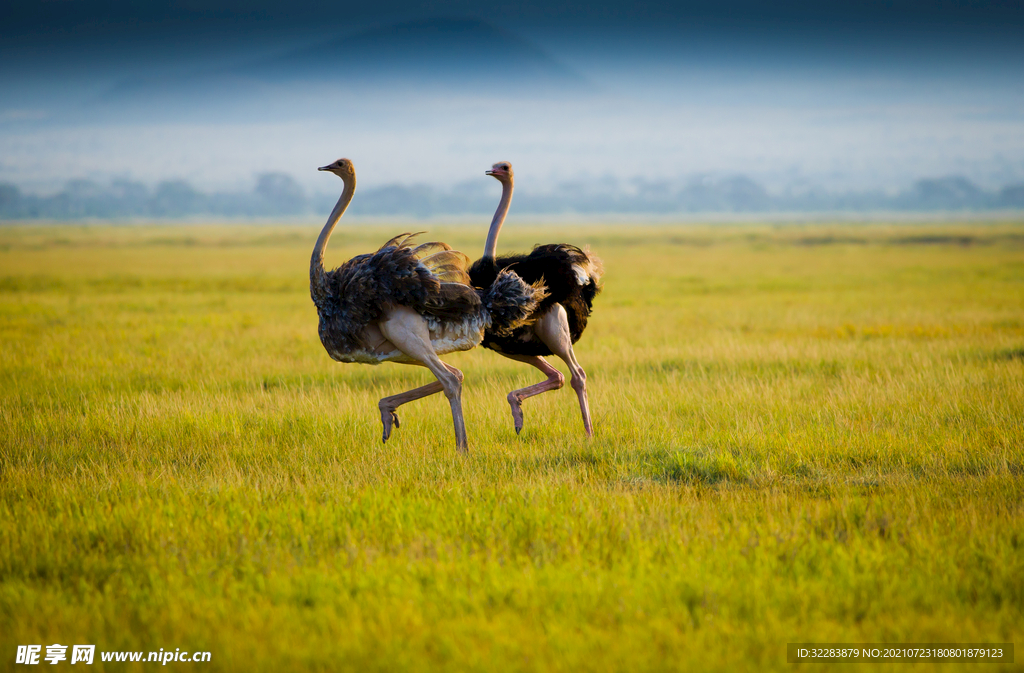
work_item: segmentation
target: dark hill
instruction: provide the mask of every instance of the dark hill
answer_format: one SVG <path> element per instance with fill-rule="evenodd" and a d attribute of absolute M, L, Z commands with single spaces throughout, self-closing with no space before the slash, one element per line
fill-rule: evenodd
<path fill-rule="evenodd" d="M 170 115 L 188 114 L 189 109 L 249 108 L 270 114 L 279 100 L 300 101 L 298 92 L 311 85 L 335 95 L 354 90 L 378 90 L 398 93 L 420 91 L 448 94 L 514 95 L 580 93 L 593 89 L 588 81 L 525 40 L 480 20 L 470 19 L 428 19 L 377 28 L 229 69 L 194 73 L 186 75 L 122 82 L 99 99 L 99 105 L 115 105 L 119 113 L 142 110 L 148 113 Z"/>
<path fill-rule="evenodd" d="M 385 83 L 454 87 L 467 86 L 550 88 L 587 88 L 587 81 L 527 41 L 489 24 L 475 19 L 435 19 L 408 22 L 377 28 L 271 59 L 237 68 L 236 74 L 268 81 L 305 80 L 359 82 L 368 84 Z"/>

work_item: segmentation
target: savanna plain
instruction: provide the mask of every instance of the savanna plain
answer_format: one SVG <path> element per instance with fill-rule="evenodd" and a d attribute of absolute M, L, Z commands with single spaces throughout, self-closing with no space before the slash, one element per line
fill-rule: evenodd
<path fill-rule="evenodd" d="M 382 445 L 376 400 L 431 380 L 420 367 L 338 365 L 320 347 L 308 287 L 308 260 L 318 226 L 215 224 L 0 226 L 0 669 L 14 669 L 17 645 L 94 644 L 98 650 L 209 650 L 212 661 L 169 666 L 210 671 L 350 670 L 589 671 L 785 669 L 789 642 L 1024 642 L 1024 221 L 997 222 L 665 224 L 507 223 L 500 249 L 524 250 L 541 241 L 589 244 L 606 262 L 605 286 L 576 354 L 587 371 L 596 435 L 586 440 L 570 387 L 526 401 L 523 434 L 516 436 L 504 395 L 541 379 L 535 370 L 480 349 L 445 357 L 462 370 L 470 454 L 457 456 L 446 400 L 440 395 L 402 407 L 400 428 Z M 351 222 L 343 222 L 328 248 L 328 267 L 424 224 Z M 430 235 L 474 256 L 482 249 L 486 223 L 477 226 L 428 224 Z M 102 663 L 89 670 L 150 670 L 157 664 Z M 866 664 L 874 670 L 917 670 L 935 665 Z"/>

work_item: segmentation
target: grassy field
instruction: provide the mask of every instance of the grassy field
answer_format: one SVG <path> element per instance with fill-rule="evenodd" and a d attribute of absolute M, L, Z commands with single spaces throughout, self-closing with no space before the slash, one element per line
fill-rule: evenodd
<path fill-rule="evenodd" d="M 540 379 L 533 370 L 481 350 L 446 357 L 466 373 L 464 396 L 471 453 L 456 456 L 447 404 L 441 395 L 406 406 L 400 429 L 382 446 L 376 400 L 430 380 L 419 368 L 334 364 L 319 343 L 308 288 L 308 258 L 318 226 L 6 226 L 0 235 L 0 670 L 13 669 L 17 645 L 90 644 L 101 650 L 211 651 L 211 662 L 170 666 L 215 671 L 430 671 L 785 670 L 787 642 L 1024 642 L 1024 223 L 775 225 L 529 226 L 511 222 L 501 240 L 504 251 L 556 240 L 590 245 L 606 262 L 606 285 L 577 353 L 588 374 L 596 437 L 585 440 L 571 388 L 528 400 L 523 435 L 515 436 L 504 394 Z M 330 266 L 411 227 L 342 223 L 327 252 Z M 431 235 L 476 255 L 486 232 L 481 227 L 432 227 Z M 101 664 L 89 670 L 149 670 L 156 664 Z"/>

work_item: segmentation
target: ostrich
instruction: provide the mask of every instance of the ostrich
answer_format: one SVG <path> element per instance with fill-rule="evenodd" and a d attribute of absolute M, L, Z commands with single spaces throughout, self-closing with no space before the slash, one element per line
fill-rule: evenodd
<path fill-rule="evenodd" d="M 563 386 L 565 377 L 542 357 L 554 354 L 564 361 L 570 370 L 570 383 L 578 398 L 586 435 L 592 437 L 592 426 L 586 390 L 586 374 L 576 359 L 572 347 L 582 335 L 592 309 L 592 301 L 600 289 L 600 279 L 603 272 L 601 260 L 589 252 L 568 244 L 537 245 L 528 255 L 517 254 L 495 257 L 498 236 L 509 208 L 514 186 L 514 176 L 510 162 L 495 163 L 486 174 L 495 177 L 502 185 L 502 196 L 490 226 L 482 258 L 473 263 L 469 270 L 470 281 L 476 288 L 487 288 L 511 268 L 527 283 L 544 283 L 549 295 L 540 302 L 528 323 L 503 334 L 488 329 L 482 345 L 512 359 L 532 365 L 548 376 L 545 381 L 510 392 L 507 397 L 518 435 L 523 425 L 522 402 L 528 398 Z"/>
<path fill-rule="evenodd" d="M 480 343 L 486 330 L 505 334 L 530 322 L 530 316 L 547 294 L 540 283 L 529 285 L 512 271 L 498 276 L 494 284 L 479 292 L 471 287 L 466 269 L 470 259 L 442 242 L 431 242 L 411 247 L 412 234 L 402 234 L 386 242 L 376 253 L 358 255 L 332 271 L 324 271 L 323 256 L 330 236 L 351 201 L 356 187 L 356 175 L 352 161 L 343 158 L 317 170 L 333 173 L 341 178 L 345 186 L 313 249 L 310 270 L 310 293 L 319 315 L 319 337 L 332 360 L 376 364 L 386 361 L 426 366 L 438 381 L 379 400 L 384 443 L 399 424 L 397 410 L 400 405 L 443 391 L 450 403 L 458 452 L 469 451 L 461 403 L 462 372 L 438 359 L 440 354 L 471 349 Z"/>

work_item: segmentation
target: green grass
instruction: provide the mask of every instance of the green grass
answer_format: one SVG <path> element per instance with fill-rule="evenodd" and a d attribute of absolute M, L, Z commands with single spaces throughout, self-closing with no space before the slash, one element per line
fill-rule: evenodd
<path fill-rule="evenodd" d="M 379 670 L 580 671 L 786 669 L 787 642 L 1024 642 L 1024 223 L 586 226 L 507 226 L 500 246 L 507 250 L 557 240 L 589 245 L 606 260 L 606 286 L 577 354 L 588 374 L 596 437 L 585 440 L 571 388 L 528 400 L 523 435 L 515 436 L 504 397 L 508 390 L 539 381 L 535 371 L 481 349 L 445 358 L 466 373 L 464 396 L 471 454 L 456 456 L 447 404 L 440 395 L 403 408 L 402 427 L 381 446 L 376 399 L 429 381 L 420 368 L 334 364 L 319 345 L 306 270 L 317 228 L 258 226 L 8 226 L 0 229 L 0 667 L 13 669 L 17 644 L 96 644 L 99 650 L 209 650 L 209 664 L 178 664 L 198 670 Z M 369 250 L 409 227 L 347 224 L 332 239 L 328 265 Z M 482 227 L 432 227 L 431 235 L 474 255 L 482 245 Z M 147 670 L 154 664 L 106 664 L 106 670 Z"/>

